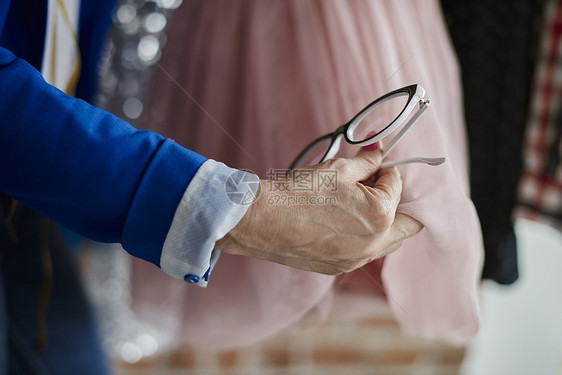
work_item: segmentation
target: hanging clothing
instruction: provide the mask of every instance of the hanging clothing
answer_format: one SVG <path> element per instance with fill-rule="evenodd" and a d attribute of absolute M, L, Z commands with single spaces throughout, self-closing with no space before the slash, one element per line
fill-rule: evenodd
<path fill-rule="evenodd" d="M 381 279 L 388 304 L 404 329 L 413 334 L 462 344 L 477 332 L 479 317 L 477 291 L 481 273 L 482 241 L 477 215 L 469 198 L 468 161 L 459 71 L 437 1 L 392 0 L 349 1 L 265 1 L 187 0 L 173 15 L 161 61 L 155 71 L 153 86 L 139 126 L 158 131 L 195 150 L 234 166 L 249 169 L 266 179 L 270 169 L 285 169 L 306 144 L 349 120 L 361 107 L 389 91 L 414 83 L 422 84 L 433 103 L 389 156 L 394 159 L 416 156 L 446 156 L 447 162 L 441 166 L 412 165 L 400 166 L 404 189 L 399 211 L 417 219 L 426 226 L 418 235 L 404 241 L 400 250 L 349 275 L 335 277 L 307 272 L 255 259 L 222 254 L 207 290 L 188 289 L 152 271 L 145 263 L 133 262 L 133 304 L 138 315 L 173 328 L 180 341 L 212 347 L 232 347 L 249 344 L 296 324 L 304 317 L 329 315 L 345 294 L 347 310 L 362 308 L 353 295 L 381 298 Z M 341 155 L 353 155 L 358 151 L 350 146 Z M 165 303 L 165 312 L 154 310 Z"/>
<path fill-rule="evenodd" d="M 517 216 L 546 223 L 562 231 L 562 74 L 562 7 L 562 1 L 549 1 L 546 10 L 541 35 L 541 46 L 537 61 L 537 70 L 535 74 L 530 111 L 524 142 L 524 164 L 518 194 L 518 207 Z"/>
<path fill-rule="evenodd" d="M 500 0 L 496 1 L 478 0 L 467 2 L 451 0 L 441 0 L 452 40 L 458 56 L 462 74 L 463 94 L 470 158 L 470 183 L 471 197 L 476 207 L 482 227 L 485 252 L 485 258 L 482 278 L 493 280 L 501 284 L 511 284 L 518 279 L 517 246 L 513 223 L 513 214 L 517 197 L 517 186 L 521 175 L 523 135 L 529 106 L 529 96 L 534 68 L 537 25 L 542 13 L 542 0 Z"/>

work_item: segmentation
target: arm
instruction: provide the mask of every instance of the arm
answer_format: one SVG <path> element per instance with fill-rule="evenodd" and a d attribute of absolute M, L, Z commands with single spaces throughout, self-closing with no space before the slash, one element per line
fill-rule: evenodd
<path fill-rule="evenodd" d="M 384 173 L 372 188 L 357 182 L 371 179 L 380 166 L 380 152 L 362 154 L 351 160 L 328 161 L 316 167 L 336 170 L 340 182 L 334 194 L 337 204 L 329 210 L 319 206 L 308 206 L 304 211 L 289 207 L 268 205 L 266 193 L 250 206 L 251 212 L 245 216 L 248 206 L 236 204 L 229 200 L 224 191 L 226 180 L 234 170 L 196 154 L 153 132 L 137 130 L 122 120 L 83 101 L 69 97 L 46 83 L 35 69 L 5 49 L 0 48 L 0 117 L 0 189 L 24 204 L 87 237 L 103 242 L 119 242 L 133 255 L 154 263 L 175 278 L 190 280 L 191 274 L 206 281 L 207 271 L 217 257 L 213 251 L 215 240 L 225 236 L 218 246 L 228 252 L 265 259 L 299 268 L 330 274 L 350 271 L 397 248 L 402 239 L 418 232 L 422 227 L 405 216 L 394 216 L 400 196 L 401 182 L 395 169 Z M 314 241 L 296 244 L 293 254 L 286 246 L 296 235 L 299 241 L 308 238 Z M 396 230 L 404 226 L 403 222 L 412 224 L 409 230 Z M 305 222 L 295 221 L 295 215 L 304 218 Z M 244 217 L 243 221 L 232 231 L 230 230 Z"/>
<path fill-rule="evenodd" d="M 99 241 L 120 242 L 132 254 L 159 265 L 161 250 L 179 202 L 193 176 L 206 159 L 153 132 L 138 131 L 125 122 L 78 99 L 69 97 L 46 83 L 34 68 L 5 49 L 0 48 L 0 163 L 0 189 L 22 203 L 50 217 L 80 234 Z"/>

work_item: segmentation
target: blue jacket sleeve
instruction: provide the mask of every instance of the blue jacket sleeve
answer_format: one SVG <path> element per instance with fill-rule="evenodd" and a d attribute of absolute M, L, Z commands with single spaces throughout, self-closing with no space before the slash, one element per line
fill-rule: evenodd
<path fill-rule="evenodd" d="M 70 97 L 45 82 L 37 70 L 0 46 L 0 190 L 26 205 L 86 237 L 103 242 L 120 242 L 129 253 L 160 266 L 161 250 L 178 205 L 190 181 L 200 166 L 207 159 L 153 132 L 137 130 L 124 121 L 81 100 Z"/>

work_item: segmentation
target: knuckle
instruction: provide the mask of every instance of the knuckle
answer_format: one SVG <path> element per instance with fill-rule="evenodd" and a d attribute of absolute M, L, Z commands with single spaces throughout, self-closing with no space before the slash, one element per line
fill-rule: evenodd
<path fill-rule="evenodd" d="M 380 230 L 384 230 L 390 227 L 394 221 L 395 216 L 395 212 L 392 206 L 389 202 L 381 201 L 379 200 L 372 203 L 372 209 L 369 211 L 372 216 L 370 221 Z"/>
<path fill-rule="evenodd" d="M 337 173 L 342 173 L 346 171 L 346 160 L 342 158 L 334 158 L 336 159 L 331 159 L 327 161 L 328 166 L 330 169 L 334 169 Z"/>
<path fill-rule="evenodd" d="M 337 262 L 335 262 L 325 267 L 322 273 L 329 275 L 336 275 L 348 272 L 346 269 L 345 265 L 343 265 Z"/>
<path fill-rule="evenodd" d="M 347 273 L 351 272 L 357 268 L 357 267 L 354 266 L 354 263 L 347 263 L 349 264 L 341 265 L 337 268 L 337 274 Z"/>
<path fill-rule="evenodd" d="M 370 168 L 376 170 L 380 167 L 381 161 L 381 153 L 376 153 L 374 157 L 363 157 L 363 158 Z"/>
<path fill-rule="evenodd" d="M 370 261 L 370 260 L 373 256 L 372 252 L 370 252 L 366 250 L 364 250 L 353 259 L 340 266 L 339 268 L 342 272 L 347 273 L 351 272 L 363 266 Z"/>
<path fill-rule="evenodd" d="M 385 180 L 386 181 L 379 180 L 376 186 L 378 191 L 381 196 L 380 198 L 383 198 L 387 200 L 393 200 L 396 196 L 400 195 L 401 190 L 399 185 L 395 185 L 393 184 L 394 180 L 389 180 L 391 181 Z"/>
<path fill-rule="evenodd" d="M 366 246 L 366 250 L 363 257 L 359 263 L 358 261 L 358 266 L 360 267 L 370 262 L 374 259 L 376 259 L 379 255 L 380 250 L 378 246 L 373 246 L 376 244 L 371 244 L 370 246 Z"/>
<path fill-rule="evenodd" d="M 392 224 L 394 220 L 395 214 L 394 210 L 389 206 L 391 205 L 385 204 L 387 205 L 382 205 L 382 208 L 379 215 L 379 220 L 381 225 L 385 228 L 389 228 Z"/>
<path fill-rule="evenodd" d="M 331 274 L 337 274 L 348 273 L 356 269 L 361 266 L 364 262 L 363 261 L 362 256 L 357 255 L 352 258 L 348 258 L 339 260 L 332 263 L 332 267 L 333 273 Z"/>

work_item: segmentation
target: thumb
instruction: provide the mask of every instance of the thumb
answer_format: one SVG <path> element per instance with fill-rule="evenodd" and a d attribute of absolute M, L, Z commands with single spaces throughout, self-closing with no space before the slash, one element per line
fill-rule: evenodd
<path fill-rule="evenodd" d="M 380 255 L 387 255 L 398 249 L 401 245 L 403 240 L 408 238 L 420 232 L 424 227 L 424 225 L 415 219 L 407 215 L 403 214 L 397 213 L 394 221 L 391 226 L 390 230 L 390 234 L 387 238 L 389 242 Z"/>
<path fill-rule="evenodd" d="M 425 226 L 417 220 L 405 214 L 397 213 L 394 221 L 391 227 L 391 237 L 394 237 L 394 239 L 400 241 L 404 239 L 408 238 L 420 232 Z"/>

